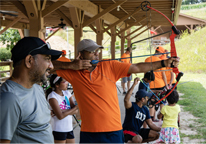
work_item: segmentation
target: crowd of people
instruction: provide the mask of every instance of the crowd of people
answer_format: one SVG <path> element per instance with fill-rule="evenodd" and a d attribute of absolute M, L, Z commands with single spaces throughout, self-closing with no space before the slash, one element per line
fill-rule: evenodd
<path fill-rule="evenodd" d="M 52 50 L 49 44 L 36 37 L 25 37 L 18 42 L 12 49 L 13 72 L 11 77 L 2 84 L 1 88 L 0 107 L 1 116 L 0 123 L 1 130 L 0 139 L 2 143 L 12 142 L 15 143 L 75 143 L 72 125 L 72 116 L 79 111 L 81 116 L 80 143 L 113 143 L 136 142 L 140 143 L 158 140 L 161 142 L 179 142 L 179 136 L 177 124 L 177 118 L 180 111 L 178 104 L 176 104 L 178 100 L 178 93 L 173 91 L 167 99 L 169 106 L 162 106 L 158 119 L 164 116 L 162 129 L 153 123 L 152 112 L 146 107 L 148 99 L 152 97 L 152 93 L 148 92 L 149 88 L 140 85 L 139 91 L 135 94 L 136 102 L 129 101 L 135 86 L 140 81 L 144 81 L 154 91 L 160 91 L 165 87 L 169 91 L 172 81 L 162 80 L 161 84 L 157 84 L 158 76 L 167 77 L 162 71 L 158 73 L 158 69 L 165 69 L 173 64 L 176 68 L 179 63 L 179 58 L 163 58 L 155 57 L 149 58 L 144 62 L 134 64 L 129 62 L 109 61 L 100 62 L 96 64 L 91 64 L 91 60 L 99 60 L 99 54 L 103 48 L 95 42 L 89 39 L 84 39 L 78 43 L 77 48 L 79 54 L 76 60 L 57 59 L 62 55 L 61 51 Z M 116 87 L 116 83 L 120 78 L 129 77 L 134 73 L 145 73 L 144 79 L 135 78 L 132 87 L 129 86 L 124 99 L 124 104 L 126 113 L 124 123 L 121 122 L 121 115 Z M 47 81 L 47 77 L 52 73 L 53 74 L 50 78 L 50 84 L 51 88 L 47 90 L 45 99 L 45 94 L 39 83 Z M 72 94 L 67 90 L 68 82 L 72 85 L 77 104 L 74 103 Z M 163 53 L 161 47 L 158 47 L 155 53 Z M 141 128 L 145 121 L 149 128 Z M 131 47 L 126 50 L 131 52 Z M 153 82 L 156 87 L 151 87 Z M 154 73 L 150 72 L 154 70 Z"/>

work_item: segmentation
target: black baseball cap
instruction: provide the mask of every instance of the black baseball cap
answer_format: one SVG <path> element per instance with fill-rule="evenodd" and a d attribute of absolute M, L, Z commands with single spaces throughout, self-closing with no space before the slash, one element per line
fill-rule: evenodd
<path fill-rule="evenodd" d="M 62 51 L 52 50 L 49 44 L 50 43 L 46 43 L 41 39 L 37 37 L 25 37 L 23 38 L 17 42 L 17 43 L 13 48 L 11 51 L 12 55 L 11 60 L 15 63 L 23 59 L 28 55 L 33 55 L 40 54 L 51 55 L 51 60 L 55 60 L 59 58 L 62 53 Z"/>
<path fill-rule="evenodd" d="M 149 92 L 145 91 L 147 90 L 141 89 L 137 91 L 135 97 L 136 98 L 140 99 L 145 97 L 148 96 L 146 97 L 151 98 L 153 94 Z"/>

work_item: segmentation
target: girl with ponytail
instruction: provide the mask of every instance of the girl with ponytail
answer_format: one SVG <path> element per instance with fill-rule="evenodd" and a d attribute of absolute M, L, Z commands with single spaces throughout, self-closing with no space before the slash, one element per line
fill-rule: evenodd
<path fill-rule="evenodd" d="M 73 100 L 71 97 L 71 93 L 67 90 L 68 82 L 64 79 L 63 78 L 58 76 L 55 74 L 53 74 L 50 79 L 50 84 L 51 88 L 49 88 L 46 92 L 46 96 L 49 103 L 51 107 L 51 109 L 54 113 L 55 115 L 52 117 L 51 122 L 52 127 L 53 131 L 54 139 L 55 143 L 75 143 L 73 131 L 72 119 L 72 115 L 77 113 L 78 112 L 78 108 L 77 104 L 76 107 Z"/>

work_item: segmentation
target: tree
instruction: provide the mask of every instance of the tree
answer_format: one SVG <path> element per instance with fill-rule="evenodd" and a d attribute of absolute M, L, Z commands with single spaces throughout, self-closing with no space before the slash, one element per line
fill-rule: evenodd
<path fill-rule="evenodd" d="M 3 44 L 7 44 L 6 47 L 8 50 L 11 50 L 14 46 L 21 38 L 19 33 L 18 30 L 9 28 L 9 29 L 4 32 L 4 33 L 0 35 L 0 40 Z"/>

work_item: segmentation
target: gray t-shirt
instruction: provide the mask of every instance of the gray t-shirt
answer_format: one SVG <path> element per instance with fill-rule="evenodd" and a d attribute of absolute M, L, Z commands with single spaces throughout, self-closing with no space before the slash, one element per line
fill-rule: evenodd
<path fill-rule="evenodd" d="M 14 143 L 54 143 L 51 126 L 50 126 L 49 122 L 51 118 L 49 107 L 49 105 L 45 98 L 44 91 L 39 85 L 35 84 L 29 89 L 25 88 L 17 83 L 10 80 L 5 81 L 0 88 L 0 139 L 5 139 L 10 140 Z"/>

